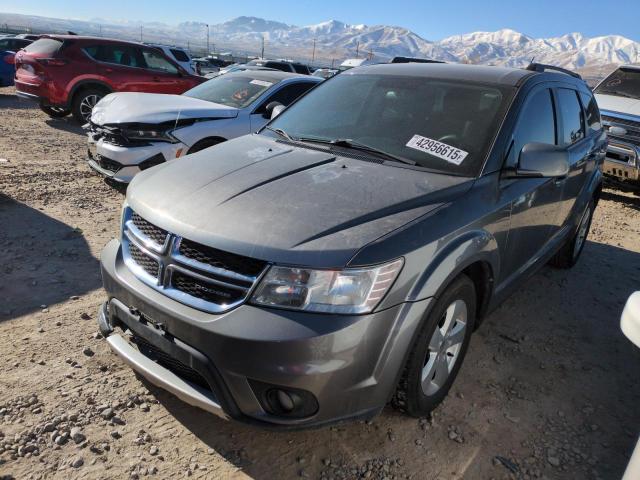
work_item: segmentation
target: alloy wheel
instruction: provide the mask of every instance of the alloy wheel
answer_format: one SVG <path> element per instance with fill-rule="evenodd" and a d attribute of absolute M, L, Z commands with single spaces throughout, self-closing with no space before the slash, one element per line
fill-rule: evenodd
<path fill-rule="evenodd" d="M 102 97 L 96 94 L 91 94 L 83 98 L 80 104 L 79 110 L 83 119 L 88 121 L 90 117 L 93 108 L 98 102 Z"/>
<path fill-rule="evenodd" d="M 428 396 L 433 395 L 441 389 L 446 382 L 459 357 L 466 334 L 468 319 L 468 309 L 465 301 L 458 299 L 449 305 L 438 323 L 430 340 L 424 366 L 422 370 L 421 381 L 423 393 Z"/>

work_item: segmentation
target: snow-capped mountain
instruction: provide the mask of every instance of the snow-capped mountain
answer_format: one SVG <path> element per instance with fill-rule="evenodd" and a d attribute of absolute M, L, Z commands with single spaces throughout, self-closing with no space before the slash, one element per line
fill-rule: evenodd
<path fill-rule="evenodd" d="M 42 17 L 0 13 L 0 24 L 21 25 L 38 31 L 71 30 L 81 34 L 95 34 L 137 40 L 144 36 L 144 41 L 170 43 L 188 46 L 193 50 L 206 49 L 206 35 L 209 30 L 212 48 L 259 55 L 264 39 L 265 55 L 309 60 L 315 47 L 315 60 L 320 62 L 367 55 L 382 61 L 397 55 L 425 57 L 448 61 L 516 66 L 526 65 L 533 57 L 538 62 L 554 64 L 568 68 L 577 69 L 615 64 L 640 62 L 640 43 L 617 35 L 588 38 L 577 32 L 553 38 L 535 38 L 510 29 L 504 29 L 493 32 L 476 32 L 452 36 L 439 41 L 430 41 L 403 27 L 382 25 L 352 25 L 333 20 L 306 26 L 296 26 L 260 18 L 243 16 L 218 24 L 195 21 L 172 25 L 131 20 L 115 21 L 96 19 L 89 21 L 55 19 Z"/>

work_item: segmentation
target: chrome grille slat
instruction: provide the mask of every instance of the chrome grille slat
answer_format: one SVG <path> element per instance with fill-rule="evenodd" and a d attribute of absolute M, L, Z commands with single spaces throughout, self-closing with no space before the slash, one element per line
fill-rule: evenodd
<path fill-rule="evenodd" d="M 226 252 L 199 244 L 170 233 L 152 224 L 128 208 L 124 212 L 122 245 L 123 256 L 125 263 L 138 279 L 171 298 L 198 309 L 214 313 L 222 313 L 241 304 L 247 299 L 256 283 L 268 266 L 266 262 Z M 152 261 L 158 265 L 156 277 L 150 273 L 154 270 Z M 183 242 L 189 249 L 182 248 Z"/>
<path fill-rule="evenodd" d="M 603 114 L 602 117 L 603 124 L 607 127 L 620 127 L 626 130 L 627 134 L 622 136 L 609 134 L 609 137 L 615 141 L 622 142 L 635 146 L 640 146 L 640 121 L 633 120 L 630 118 L 625 118 L 610 114 Z"/>

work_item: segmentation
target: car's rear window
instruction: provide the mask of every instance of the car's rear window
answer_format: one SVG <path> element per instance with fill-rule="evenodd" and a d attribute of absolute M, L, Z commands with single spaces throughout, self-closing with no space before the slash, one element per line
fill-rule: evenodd
<path fill-rule="evenodd" d="M 189 62 L 189 57 L 184 51 L 177 49 L 170 49 L 170 51 L 177 61 L 182 62 Z"/>
<path fill-rule="evenodd" d="M 60 40 L 48 38 L 42 38 L 32 43 L 25 48 L 25 52 L 33 54 L 52 55 L 56 53 L 64 43 Z"/>

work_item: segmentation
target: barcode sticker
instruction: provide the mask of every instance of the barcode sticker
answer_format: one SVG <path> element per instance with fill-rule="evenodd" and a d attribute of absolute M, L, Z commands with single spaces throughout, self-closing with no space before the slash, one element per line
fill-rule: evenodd
<path fill-rule="evenodd" d="M 407 147 L 412 148 L 437 157 L 459 166 L 464 160 L 468 154 L 466 151 L 459 149 L 436 140 L 418 135 L 414 135 L 406 145 Z"/>

